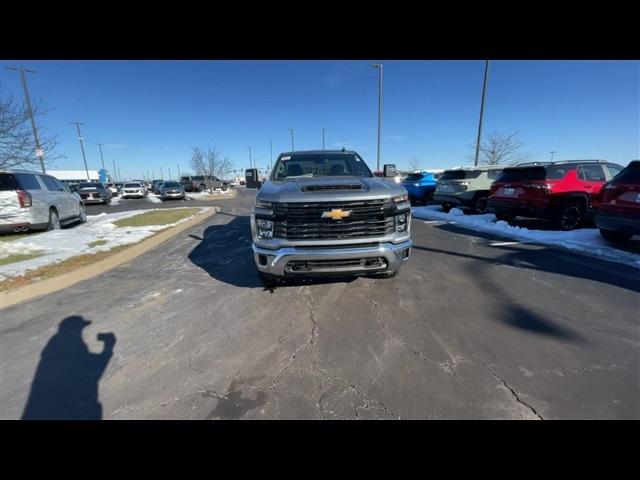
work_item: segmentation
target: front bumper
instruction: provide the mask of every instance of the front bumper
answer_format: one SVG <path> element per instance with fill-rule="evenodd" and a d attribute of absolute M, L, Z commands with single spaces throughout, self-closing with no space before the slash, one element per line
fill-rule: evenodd
<path fill-rule="evenodd" d="M 409 257 L 412 244 L 410 239 L 398 244 L 387 242 L 361 246 L 350 246 L 346 245 L 325 247 L 300 247 L 290 246 L 273 250 L 258 247 L 253 243 L 254 260 L 259 271 L 273 276 L 338 275 L 355 275 L 371 273 L 378 273 L 397 270 Z M 295 261 L 296 268 L 307 261 L 312 266 L 306 270 L 302 269 L 292 270 Z M 338 265 L 343 261 L 350 261 L 361 260 L 361 264 L 357 265 L 352 262 L 342 262 L 345 265 Z M 380 263 L 370 262 L 366 259 L 381 259 Z M 329 266 L 323 267 L 321 261 L 332 262 Z"/>
<path fill-rule="evenodd" d="M 85 199 L 81 199 L 84 204 L 99 204 L 107 202 L 107 198 L 83 198 Z"/>

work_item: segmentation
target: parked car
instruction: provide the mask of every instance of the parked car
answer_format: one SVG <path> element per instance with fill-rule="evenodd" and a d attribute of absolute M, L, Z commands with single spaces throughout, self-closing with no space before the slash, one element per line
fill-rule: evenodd
<path fill-rule="evenodd" d="M 229 186 L 228 183 L 224 182 L 213 176 L 195 175 L 197 176 L 181 176 L 180 183 L 187 192 L 198 191 L 203 192 L 209 188 L 226 190 Z"/>
<path fill-rule="evenodd" d="M 258 192 L 251 220 L 254 260 L 259 273 L 266 285 L 289 277 L 335 275 L 371 275 L 394 276 L 409 258 L 412 245 L 410 234 L 411 211 L 406 190 L 399 184 L 390 183 L 374 176 L 362 158 L 354 151 L 319 150 L 284 153 L 279 156 L 268 180 Z M 385 165 L 385 178 L 395 176 L 393 165 Z"/>
<path fill-rule="evenodd" d="M 144 198 L 148 196 L 146 190 L 140 182 L 126 182 L 123 186 L 121 195 L 123 199 L 130 198 Z"/>
<path fill-rule="evenodd" d="M 156 195 L 160 195 L 161 193 L 162 188 L 165 182 L 163 181 L 159 181 L 161 182 L 157 182 L 154 186 L 154 192 Z"/>
<path fill-rule="evenodd" d="M 521 216 L 551 220 L 555 228 L 562 230 L 571 230 L 579 227 L 594 217 L 601 189 L 605 183 L 621 171 L 625 167 L 603 160 L 568 160 L 566 161 L 531 163 L 503 169 L 503 173 L 492 185 L 489 200 L 489 210 L 493 211 L 499 220 L 511 221 L 517 216 Z"/>
<path fill-rule="evenodd" d="M 111 191 L 112 195 L 113 196 L 117 196 L 119 195 L 119 191 L 115 183 L 106 183 L 105 186 L 106 187 Z"/>
<path fill-rule="evenodd" d="M 110 189 L 109 189 L 103 184 L 99 182 L 87 182 L 85 183 L 80 183 L 79 186 L 78 193 L 82 200 L 85 204 L 96 203 L 101 203 L 107 205 L 111 202 L 112 194 Z"/>
<path fill-rule="evenodd" d="M 158 180 L 153 180 L 151 183 L 152 186 L 151 189 L 152 192 L 158 194 L 159 192 L 158 188 L 157 190 L 157 185 L 162 182 L 164 181 L 160 179 L 156 179 Z"/>
<path fill-rule="evenodd" d="M 177 199 L 186 200 L 186 195 L 184 189 L 180 183 L 176 182 L 164 182 L 160 191 L 160 196 L 162 201 L 173 199 Z"/>
<path fill-rule="evenodd" d="M 504 167 L 492 165 L 472 166 L 445 170 L 438 179 L 433 196 L 432 203 L 442 206 L 444 211 L 448 211 L 453 207 L 459 208 L 466 213 L 482 214 L 487 212 L 487 202 L 490 192 L 492 182 L 500 176 Z"/>
<path fill-rule="evenodd" d="M 77 194 L 70 191 L 69 187 L 50 175 L 22 170 L 1 170 L 0 175 L 0 232 L 4 233 L 34 230 L 48 230 L 57 229 L 64 225 L 76 222 L 86 222 L 85 206 Z"/>
<path fill-rule="evenodd" d="M 124 184 L 123 182 L 117 182 L 113 185 L 115 185 L 119 194 L 121 193 L 122 189 L 122 188 Z"/>
<path fill-rule="evenodd" d="M 640 160 L 630 162 L 628 166 L 603 186 L 599 205 L 596 214 L 595 221 L 603 238 L 613 243 L 627 241 L 634 235 L 640 235 Z"/>
<path fill-rule="evenodd" d="M 403 187 L 407 190 L 411 204 L 420 203 L 429 204 L 433 199 L 433 194 L 436 187 L 438 175 L 430 172 L 415 172 L 407 175 L 402 182 Z"/>

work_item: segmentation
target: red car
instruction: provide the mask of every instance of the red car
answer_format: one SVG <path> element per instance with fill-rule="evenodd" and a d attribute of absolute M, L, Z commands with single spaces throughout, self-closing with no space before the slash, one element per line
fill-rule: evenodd
<path fill-rule="evenodd" d="M 595 220 L 603 238 L 613 243 L 629 240 L 634 235 L 640 235 L 640 159 L 632 162 L 612 180 L 606 183 L 602 189 L 601 197 Z"/>
<path fill-rule="evenodd" d="M 571 230 L 579 227 L 588 219 L 592 219 L 598 202 L 600 191 L 605 183 L 619 173 L 625 167 L 603 160 L 573 160 L 564 161 L 524 164 L 515 167 L 505 168 L 501 176 L 492 184 L 488 201 L 488 210 L 494 212 L 499 220 L 511 221 L 517 216 L 531 217 L 551 220 L 556 228 L 562 230 Z"/>

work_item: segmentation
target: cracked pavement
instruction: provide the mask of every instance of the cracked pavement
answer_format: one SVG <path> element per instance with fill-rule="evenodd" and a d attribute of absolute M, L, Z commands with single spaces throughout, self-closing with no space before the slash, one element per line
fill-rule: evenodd
<path fill-rule="evenodd" d="M 255 192 L 240 189 L 237 198 L 220 204 L 223 211 L 155 249 L 111 271 L 67 289 L 2 311 L 0 327 L 0 418 L 20 419 L 27 403 L 39 363 L 76 374 L 80 385 L 88 381 L 82 362 L 51 350 L 43 351 L 63 319 L 76 315 L 90 321 L 77 339 L 94 354 L 103 351 L 99 333 L 113 333 L 118 342 L 96 386 L 101 419 L 507 419 L 640 418 L 640 272 L 633 268 L 530 244 L 490 246 L 495 237 L 414 220 L 411 227 L 415 246 L 410 260 L 395 279 L 358 278 L 333 281 L 299 282 L 271 289 L 263 288 L 254 269 L 250 248 L 248 216 Z M 63 418 L 75 418 L 76 406 L 65 404 Z M 78 392 L 64 392 L 64 401 L 74 402 Z"/>

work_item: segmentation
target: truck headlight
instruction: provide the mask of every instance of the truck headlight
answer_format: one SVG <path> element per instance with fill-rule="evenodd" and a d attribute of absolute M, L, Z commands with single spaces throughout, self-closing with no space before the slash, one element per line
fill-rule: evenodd
<path fill-rule="evenodd" d="M 406 194 L 404 195 L 403 195 L 393 198 L 393 201 L 396 203 L 400 203 L 408 201 L 408 195 Z"/>
<path fill-rule="evenodd" d="M 407 231 L 408 225 L 408 218 L 409 214 L 407 213 L 403 213 L 403 214 L 395 216 L 395 228 L 397 233 L 402 233 L 406 231 Z"/>
<path fill-rule="evenodd" d="M 272 220 L 260 219 L 256 219 L 256 224 L 257 236 L 260 238 L 273 238 L 273 229 L 274 223 Z"/>
<path fill-rule="evenodd" d="M 272 203 L 259 200 L 256 200 L 255 208 L 266 209 L 271 209 L 272 207 Z"/>

